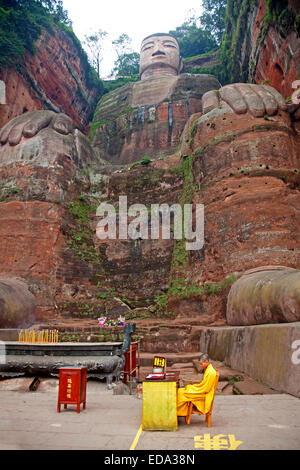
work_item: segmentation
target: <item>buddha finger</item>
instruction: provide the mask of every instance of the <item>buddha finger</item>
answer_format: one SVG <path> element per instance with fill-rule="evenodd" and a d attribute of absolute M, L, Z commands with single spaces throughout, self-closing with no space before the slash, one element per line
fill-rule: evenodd
<path fill-rule="evenodd" d="M 42 129 L 48 126 L 51 120 L 55 113 L 52 111 L 44 110 L 46 111 L 36 111 L 31 114 L 31 118 L 29 122 L 24 126 L 23 133 L 24 137 L 29 138 L 30 138 L 36 135 Z"/>
<path fill-rule="evenodd" d="M 15 125 L 9 134 L 8 139 L 8 141 L 11 146 L 15 146 L 16 145 L 21 141 L 23 130 L 24 125 L 22 122 L 21 124 Z"/>
<path fill-rule="evenodd" d="M 261 97 L 256 91 L 256 85 L 242 84 L 238 84 L 239 88 L 242 95 L 247 105 L 247 107 L 251 114 L 255 117 L 262 117 L 264 116 L 266 112 L 264 102 Z"/>
<path fill-rule="evenodd" d="M 212 90 L 205 93 L 202 98 L 202 110 L 203 114 L 205 114 L 219 106 L 219 94 L 217 90 Z"/>
<path fill-rule="evenodd" d="M 262 85 L 263 88 L 269 92 L 270 92 L 273 97 L 274 97 L 278 104 L 279 109 L 283 111 L 287 111 L 288 108 L 284 98 L 276 89 L 267 85 Z"/>
<path fill-rule="evenodd" d="M 221 88 L 220 91 L 220 96 L 222 100 L 228 104 L 233 111 L 237 114 L 244 114 L 246 113 L 248 108 L 246 103 L 242 95 L 238 86 L 232 85 L 225 85 L 227 86 Z"/>
<path fill-rule="evenodd" d="M 31 117 L 31 113 L 26 113 L 18 117 L 13 121 L 11 131 L 9 132 L 8 139 L 9 144 L 12 146 L 19 144 L 23 135 L 23 130 L 26 125 L 30 122 Z"/>
<path fill-rule="evenodd" d="M 0 141 L 3 146 L 7 141 L 9 136 L 15 125 L 18 125 L 18 123 L 23 122 L 23 115 L 15 118 L 10 121 L 4 126 L 3 127 L 0 132 Z"/>
<path fill-rule="evenodd" d="M 0 141 L 3 146 L 7 141 L 9 133 L 11 129 L 11 122 L 8 122 L 5 126 L 4 125 L 0 131 Z"/>
<path fill-rule="evenodd" d="M 263 101 L 265 107 L 266 113 L 270 116 L 271 116 L 277 113 L 278 109 L 278 105 L 277 101 L 271 93 L 262 86 L 258 85 L 256 85 L 256 91 Z"/>
<path fill-rule="evenodd" d="M 57 114 L 54 118 L 53 125 L 53 129 L 55 130 L 61 134 L 66 135 L 72 132 L 72 131 L 75 127 L 73 122 L 71 118 L 64 114 L 60 113 L 61 114 Z"/>

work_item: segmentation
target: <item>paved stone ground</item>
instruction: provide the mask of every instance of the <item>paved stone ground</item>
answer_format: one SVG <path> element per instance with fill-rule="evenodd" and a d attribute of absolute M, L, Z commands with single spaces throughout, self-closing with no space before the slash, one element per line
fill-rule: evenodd
<path fill-rule="evenodd" d="M 142 456 L 152 453 L 166 452 L 175 453 L 186 452 L 198 461 L 198 455 L 203 455 L 203 450 L 235 449 L 240 450 L 300 450 L 300 400 L 290 395 L 283 394 L 255 381 L 241 372 L 230 369 L 220 362 L 212 361 L 213 365 L 220 371 L 220 379 L 215 399 L 211 428 L 207 428 L 203 417 L 194 414 L 190 425 L 186 425 L 183 418 L 179 418 L 177 432 L 147 432 L 141 430 L 142 418 L 142 401 L 133 387 L 133 394 L 129 395 L 129 389 L 125 386 L 125 394 L 116 394 L 124 389 L 123 384 L 113 390 L 108 390 L 105 383 L 97 380 L 88 380 L 87 389 L 87 408 L 78 414 L 73 405 L 57 414 L 58 379 L 39 379 L 36 392 L 28 388 L 34 384 L 34 377 L 17 377 L 0 381 L 0 450 L 101 450 L 101 457 L 110 459 L 120 451 L 124 456 L 139 455 L 140 464 L 148 463 Z M 202 376 L 198 368 L 199 353 L 168 353 L 167 358 L 168 370 L 180 370 L 182 385 L 202 381 Z M 139 376 L 141 381 L 152 370 L 153 354 L 141 353 Z"/>
<path fill-rule="evenodd" d="M 185 451 L 196 453 L 203 451 L 205 446 L 213 450 L 220 445 L 222 450 L 233 446 L 240 450 L 300 450 L 300 400 L 290 395 L 282 394 L 254 395 L 216 395 L 215 400 L 211 428 L 207 428 L 203 417 L 193 414 L 191 425 L 186 425 L 183 418 L 179 418 L 178 432 L 139 432 L 142 421 L 142 400 L 135 395 L 124 394 L 119 396 L 107 389 L 104 382 L 89 380 L 87 386 L 87 408 L 78 414 L 73 405 L 57 414 L 58 381 L 54 379 L 43 380 L 35 393 L 16 385 L 14 391 L 8 388 L 0 390 L 0 450 L 105 450 L 99 456 L 99 463 L 113 452 L 119 450 L 129 456 L 140 455 L 138 451 Z M 133 444 L 136 453 L 130 450 Z"/>

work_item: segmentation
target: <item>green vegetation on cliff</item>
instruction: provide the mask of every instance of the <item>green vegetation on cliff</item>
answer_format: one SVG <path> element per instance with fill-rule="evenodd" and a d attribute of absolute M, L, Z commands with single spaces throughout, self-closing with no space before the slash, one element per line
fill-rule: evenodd
<path fill-rule="evenodd" d="M 182 57 L 186 58 L 205 53 L 206 53 L 217 47 L 217 43 L 214 37 L 207 31 L 203 30 L 197 26 L 197 24 L 193 22 L 187 22 L 170 32 L 170 34 L 177 39 L 179 44 Z"/>
<path fill-rule="evenodd" d="M 216 69 L 216 73 L 223 86 L 229 83 L 244 82 L 248 82 L 255 71 L 255 62 L 249 63 L 249 57 L 242 58 L 242 52 L 245 45 L 245 37 L 249 23 L 249 17 L 253 11 L 258 5 L 258 0 L 227 0 L 225 20 L 225 30 L 222 41 L 219 54 L 219 63 Z M 299 28 L 299 17 L 295 17 L 291 10 L 288 7 L 288 2 L 279 0 L 266 0 L 266 12 L 262 22 L 259 26 L 260 30 L 257 41 L 258 45 L 262 46 L 266 35 L 271 26 L 278 30 L 284 38 L 291 29 L 295 29 L 300 35 Z"/>
<path fill-rule="evenodd" d="M 224 29 L 224 19 L 226 4 L 226 0 L 202 0 L 203 14 L 198 18 L 194 16 L 191 17 L 180 26 L 168 33 L 177 39 L 180 47 L 180 51 L 183 58 L 189 58 L 193 56 L 209 52 L 213 50 L 220 45 Z"/>
<path fill-rule="evenodd" d="M 244 43 L 250 40 L 245 37 L 251 34 L 250 28 L 251 18 L 259 4 L 258 0 L 232 0 L 222 1 L 204 0 L 204 14 L 199 18 L 191 18 L 181 26 L 170 32 L 178 39 L 183 59 L 191 60 L 194 54 L 200 58 L 205 52 L 212 53 L 213 45 L 210 49 L 211 40 L 215 42 L 215 46 L 219 46 L 219 50 L 216 55 L 216 64 L 209 67 L 195 67 L 189 70 L 190 73 L 209 73 L 216 76 L 223 86 L 230 83 L 245 82 L 251 81 L 254 74 L 256 65 L 254 61 L 250 62 L 249 51 Z M 291 30 L 295 30 L 300 37 L 300 15 L 296 16 L 288 6 L 288 2 L 280 0 L 265 0 L 266 6 L 266 13 L 259 26 L 259 32 L 256 47 L 261 47 L 270 27 L 274 27 L 285 38 Z"/>
<path fill-rule="evenodd" d="M 70 202 L 69 205 L 69 211 L 72 215 L 74 220 L 74 226 L 68 233 L 70 237 L 68 246 L 74 253 L 84 261 L 99 266 L 99 259 L 94 246 L 93 239 L 93 232 L 90 226 L 90 219 L 96 211 L 96 207 L 85 201 L 84 196 L 80 196 L 78 201 Z"/>
<path fill-rule="evenodd" d="M 74 33 L 67 13 L 63 8 L 61 0 L 0 0 L 0 67 L 17 66 L 23 64 L 24 53 L 27 52 L 31 54 L 35 54 L 35 43 L 42 33 L 43 29 L 51 30 L 55 35 L 58 28 L 70 37 L 74 44 L 85 69 L 86 77 L 88 84 L 101 88 L 101 84 L 93 70 L 89 64 L 86 54 Z"/>
<path fill-rule="evenodd" d="M 219 75 L 222 85 L 238 82 L 248 82 L 248 67 L 245 69 L 242 68 L 242 63 L 240 59 L 242 44 L 244 40 L 247 27 L 248 16 L 250 12 L 256 4 L 256 0 L 236 0 L 238 1 L 228 0 L 226 8 L 225 25 L 225 30 L 220 50 L 219 57 L 220 64 L 219 67 Z"/>
<path fill-rule="evenodd" d="M 104 92 L 104 88 L 102 80 L 100 80 L 94 68 L 90 65 L 87 54 L 82 47 L 81 43 L 73 31 L 71 27 L 63 23 L 59 23 L 59 27 L 66 35 L 70 37 L 77 50 L 77 54 L 80 60 L 84 67 L 86 81 L 88 86 L 93 87 L 98 87 L 99 90 L 102 96 Z"/>
<path fill-rule="evenodd" d="M 44 2 L 36 0 L 0 0 L 0 48 L 1 52 L 0 61 L 0 66 L 5 66 L 14 64 L 21 61 L 25 50 L 32 54 L 35 52 L 34 42 L 39 38 L 43 28 L 50 28 L 56 23 L 64 21 L 69 25 L 66 15 L 55 13 L 55 5 L 57 2 L 53 1 Z"/>
<path fill-rule="evenodd" d="M 135 75 L 127 77 L 117 77 L 116 79 L 112 80 L 105 80 L 103 81 L 104 89 L 104 93 L 108 93 L 112 91 L 125 85 L 130 82 L 134 82 L 138 81 L 138 74 L 135 74 Z"/>

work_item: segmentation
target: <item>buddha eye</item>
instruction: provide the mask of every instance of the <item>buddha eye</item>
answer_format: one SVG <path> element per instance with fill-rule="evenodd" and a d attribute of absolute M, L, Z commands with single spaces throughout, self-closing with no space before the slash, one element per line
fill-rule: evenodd
<path fill-rule="evenodd" d="M 164 46 L 167 47 L 171 48 L 175 48 L 177 47 L 173 44 L 168 43 L 164 43 Z"/>
<path fill-rule="evenodd" d="M 145 44 L 142 50 L 142 52 L 146 52 L 145 51 L 153 48 L 154 43 L 152 42 Z"/>

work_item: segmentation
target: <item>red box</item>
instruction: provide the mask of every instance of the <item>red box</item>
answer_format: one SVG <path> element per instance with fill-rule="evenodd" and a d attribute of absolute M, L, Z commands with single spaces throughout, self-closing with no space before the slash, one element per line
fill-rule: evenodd
<path fill-rule="evenodd" d="M 128 377 L 136 377 L 136 368 L 137 370 L 136 357 L 137 343 L 131 343 L 131 347 L 130 348 L 125 354 L 125 359 L 124 374 L 124 378 L 123 382 L 127 385 Z"/>
<path fill-rule="evenodd" d="M 63 403 L 65 410 L 67 407 L 67 405 L 77 405 L 77 413 L 80 413 L 80 404 L 83 403 L 83 409 L 87 408 L 86 407 L 86 394 L 87 372 L 87 367 L 64 367 L 59 369 L 59 388 L 58 397 L 57 412 L 60 412 L 60 407 Z"/>

